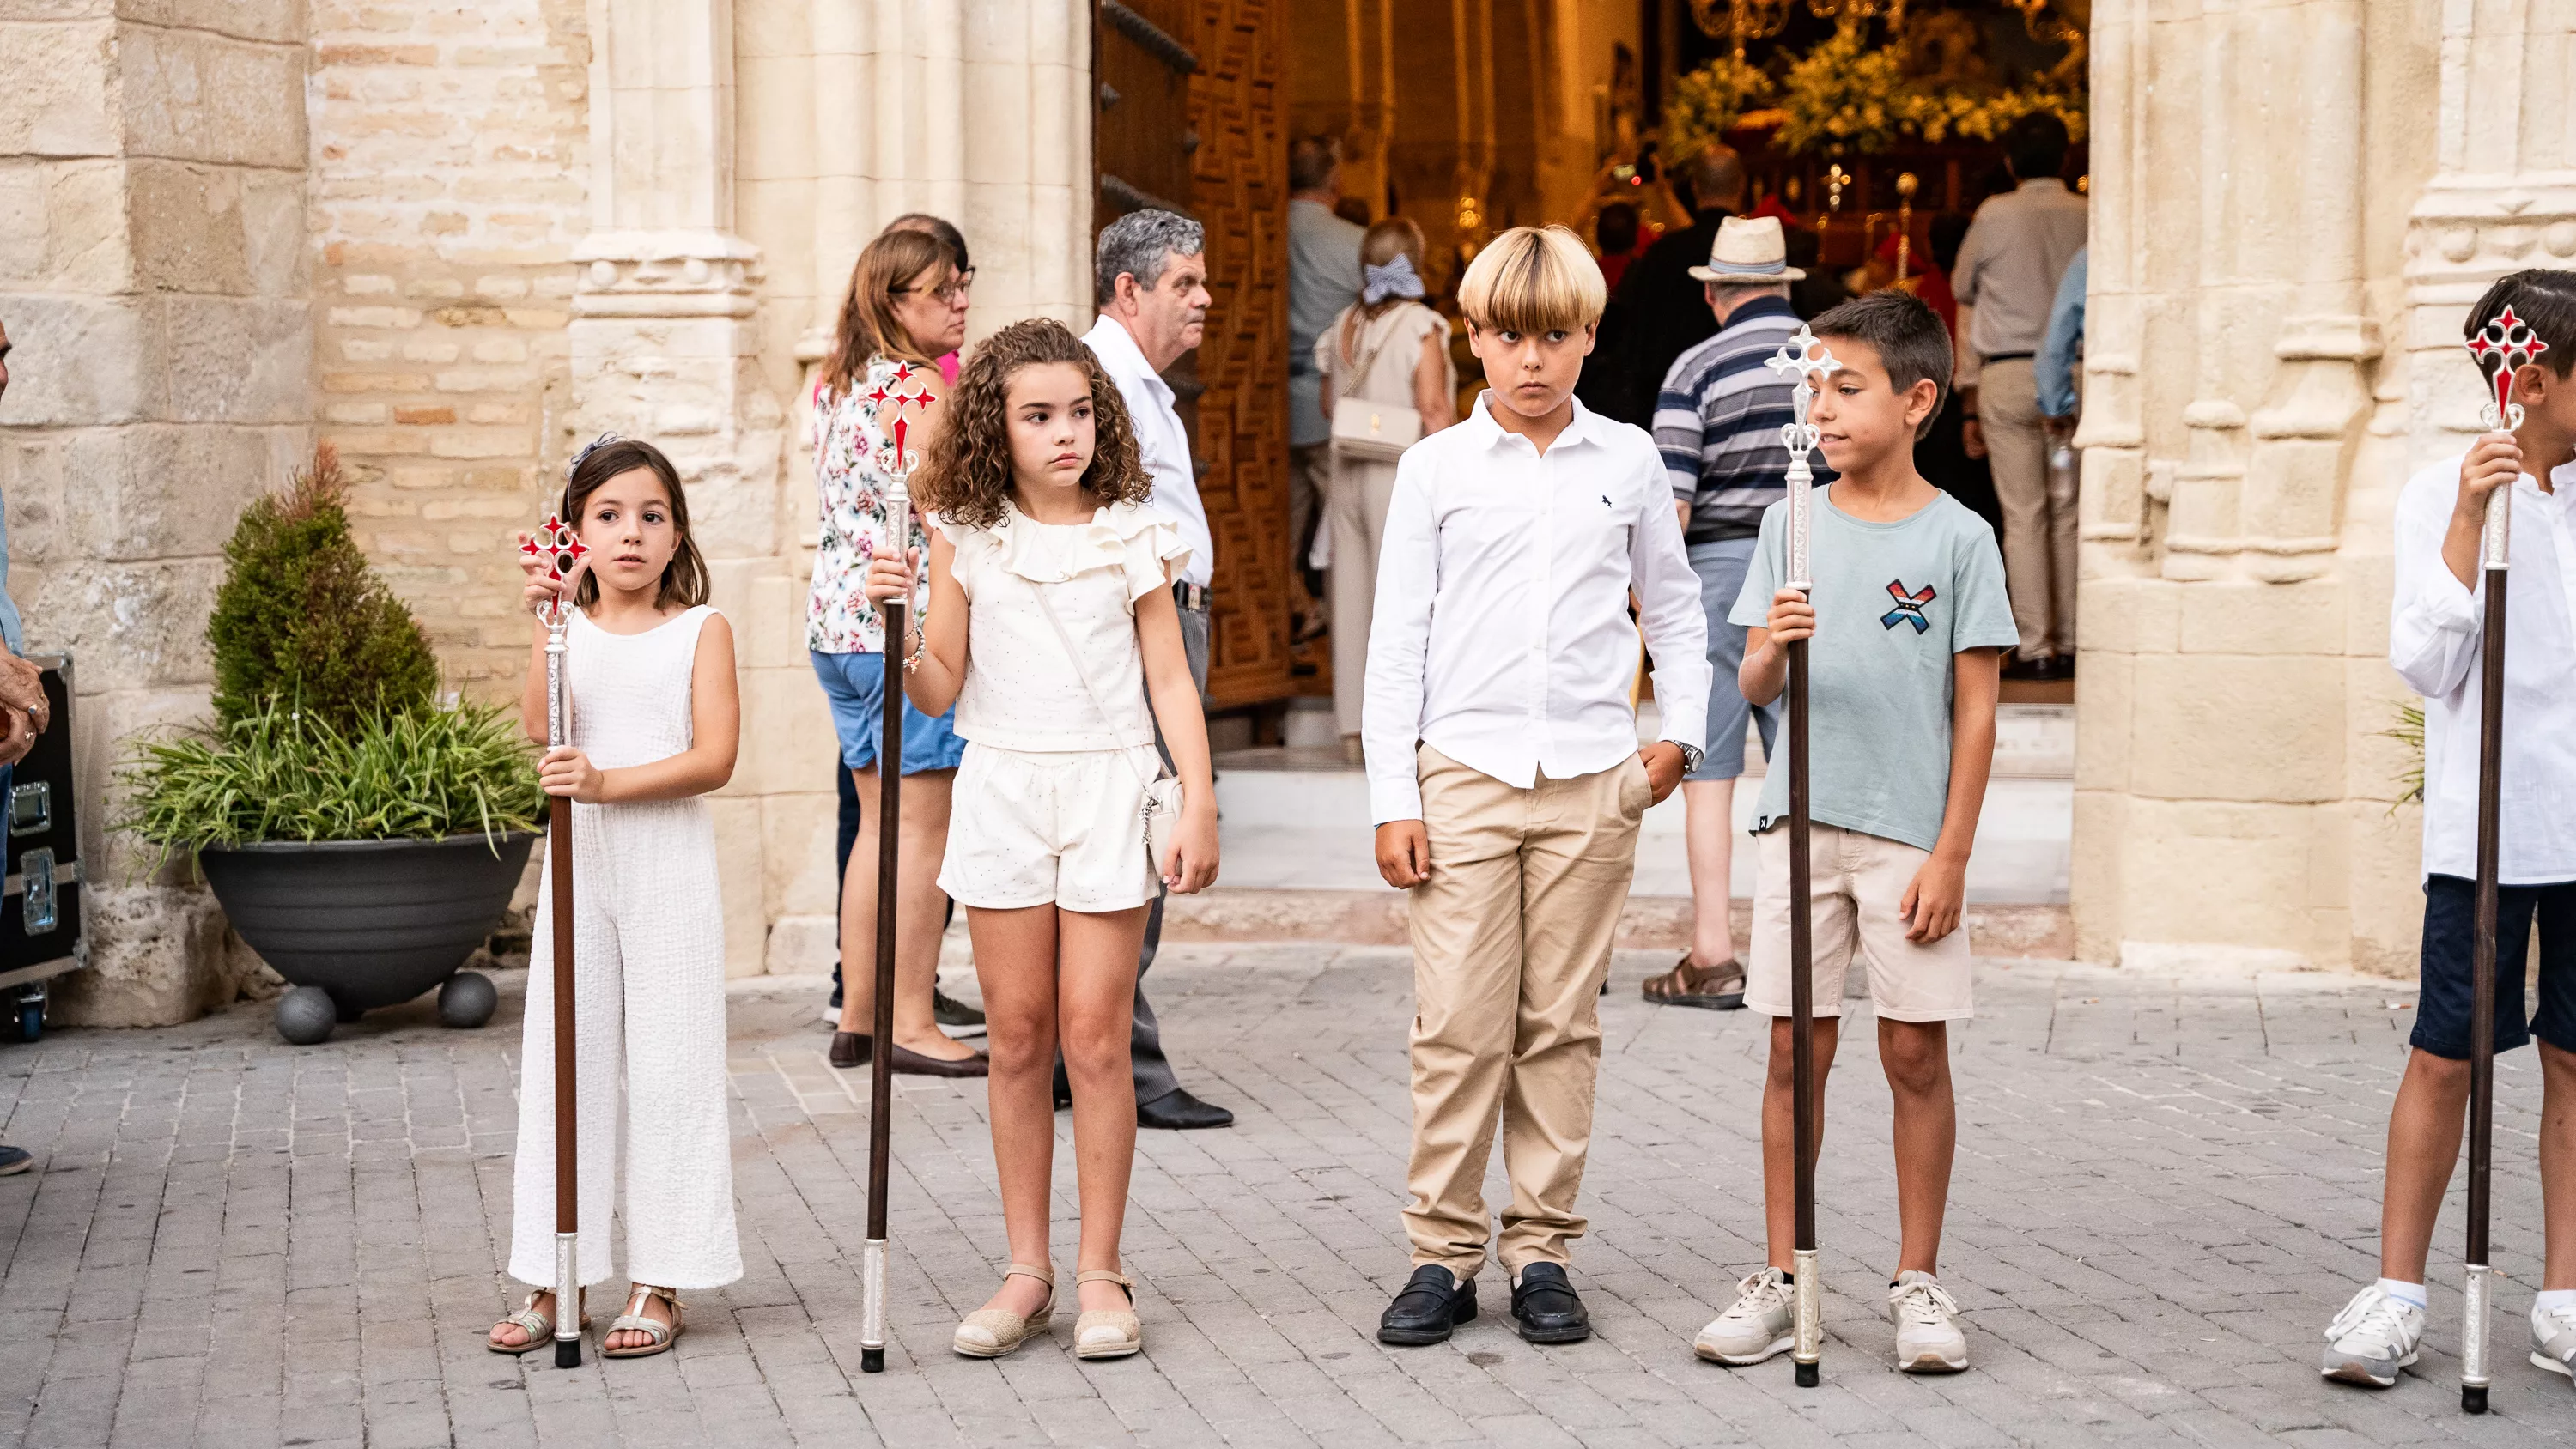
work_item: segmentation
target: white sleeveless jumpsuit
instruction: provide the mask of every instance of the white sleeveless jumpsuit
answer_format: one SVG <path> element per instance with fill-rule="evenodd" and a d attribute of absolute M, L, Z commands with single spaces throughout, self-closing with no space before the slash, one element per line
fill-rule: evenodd
<path fill-rule="evenodd" d="M 629 1280 L 686 1291 L 728 1284 L 742 1276 L 730 1172 L 723 935 L 712 817 L 704 798 L 573 807 L 580 1279 L 585 1286 L 611 1278 L 610 1225 L 622 1132 L 627 1167 L 622 1213 Z M 691 684 L 697 641 L 712 608 L 700 605 L 638 636 L 607 633 L 576 611 L 568 630 L 566 669 L 571 741 L 601 769 L 647 764 L 685 751 L 692 743 Z M 551 1286 L 555 1230 L 551 856 L 538 902 L 522 1047 L 510 1275 L 531 1285 Z"/>

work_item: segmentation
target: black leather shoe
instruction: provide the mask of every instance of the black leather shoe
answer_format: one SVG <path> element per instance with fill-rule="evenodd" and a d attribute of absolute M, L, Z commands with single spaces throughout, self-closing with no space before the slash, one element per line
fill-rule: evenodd
<path fill-rule="evenodd" d="M 1587 1313 L 1561 1265 L 1543 1262 L 1525 1265 L 1512 1291 L 1512 1311 L 1521 1337 L 1532 1344 L 1556 1344 L 1580 1342 L 1592 1336 Z"/>
<path fill-rule="evenodd" d="M 1472 1320 L 1478 1315 L 1474 1279 L 1459 1282 L 1446 1267 L 1426 1264 L 1416 1270 L 1383 1313 L 1377 1335 L 1381 1342 L 1394 1345 L 1429 1345 L 1448 1340 L 1455 1326 Z"/>
<path fill-rule="evenodd" d="M 836 1030 L 829 1045 L 827 1059 L 830 1066 L 837 1069 L 846 1069 L 869 1063 L 871 1059 L 871 1038 L 867 1035 Z"/>
<path fill-rule="evenodd" d="M 1197 1099 L 1185 1089 L 1177 1088 L 1149 1102 L 1140 1103 L 1136 1112 L 1139 1128 L 1182 1130 L 1228 1127 L 1234 1123 L 1234 1114 L 1229 1110 Z"/>
<path fill-rule="evenodd" d="M 1060 1112 L 1069 1109 L 1072 1104 L 1072 1094 L 1067 1073 L 1060 1061 L 1054 1069 L 1052 1082 L 1053 1107 Z"/>
<path fill-rule="evenodd" d="M 986 1016 L 981 1010 L 950 997 L 934 987 L 933 1002 L 935 1024 L 945 1027 L 982 1027 L 986 1025 Z"/>

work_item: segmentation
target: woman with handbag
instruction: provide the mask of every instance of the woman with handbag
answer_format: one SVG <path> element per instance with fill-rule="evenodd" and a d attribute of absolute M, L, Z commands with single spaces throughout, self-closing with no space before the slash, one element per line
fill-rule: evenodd
<path fill-rule="evenodd" d="M 1081 1358 L 1123 1358 L 1141 1349 L 1141 1327 L 1119 1249 L 1137 1126 L 1129 1049 L 1134 986 L 1148 909 L 1158 886 L 1191 894 L 1215 879 L 1218 846 L 1209 744 L 1170 581 L 1187 559 L 1175 522 L 1146 505 L 1152 486 L 1116 385 L 1063 325 L 1041 318 L 1004 328 L 968 357 L 913 486 L 938 523 L 928 542 L 929 602 L 905 646 L 908 699 L 927 715 L 955 708 L 956 731 L 966 742 L 939 886 L 966 909 L 990 1036 L 989 1114 L 1010 1254 L 1002 1286 L 954 1331 L 956 1353 L 993 1359 L 1047 1326 L 1057 1299 L 1049 1242 L 1053 1062 L 1059 1045 L 1071 1083 L 1080 1214 L 1073 1352 Z M 870 599 L 909 597 L 921 557 L 875 556 L 866 579 Z M 1154 745 L 1158 722 L 1180 776 L 1167 776 Z"/>
<path fill-rule="evenodd" d="M 1362 241 L 1364 283 L 1361 299 L 1346 310 L 1315 344 L 1324 411 L 1331 420 L 1332 463 L 1326 510 L 1330 534 L 1329 597 L 1336 724 L 1346 758 L 1357 764 L 1369 631 L 1383 528 L 1395 486 L 1396 462 L 1408 445 L 1452 423 L 1456 377 L 1449 353 L 1450 323 L 1422 301 L 1424 237 L 1412 220 L 1393 216 L 1370 227 Z"/>

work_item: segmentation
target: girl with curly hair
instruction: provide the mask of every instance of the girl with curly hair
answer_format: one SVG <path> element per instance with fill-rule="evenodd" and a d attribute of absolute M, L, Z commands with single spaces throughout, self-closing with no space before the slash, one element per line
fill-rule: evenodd
<path fill-rule="evenodd" d="M 1069 330 L 1049 319 L 1004 328 L 969 356 L 914 483 L 938 523 L 928 542 L 929 604 L 908 641 L 906 695 L 924 713 L 954 712 L 965 745 L 940 887 L 966 908 L 989 1029 L 989 1109 L 1011 1261 L 1000 1289 L 957 1327 L 952 1346 L 963 1356 L 1000 1358 L 1050 1322 L 1056 1299 L 1049 1235 L 1053 1060 L 1060 1047 L 1072 1088 L 1080 1225 L 1074 1352 L 1085 1359 L 1131 1356 L 1143 1343 L 1119 1249 L 1137 1126 L 1129 1052 L 1132 998 L 1148 908 L 1159 886 L 1190 894 L 1216 877 L 1218 842 L 1208 739 L 1170 582 L 1187 563 L 1177 524 L 1146 504 L 1151 487 L 1118 389 Z M 872 600 L 911 596 L 921 556 L 872 560 L 866 590 Z M 1179 773 L 1180 805 L 1149 830 L 1148 812 L 1169 800 L 1157 729 Z"/>

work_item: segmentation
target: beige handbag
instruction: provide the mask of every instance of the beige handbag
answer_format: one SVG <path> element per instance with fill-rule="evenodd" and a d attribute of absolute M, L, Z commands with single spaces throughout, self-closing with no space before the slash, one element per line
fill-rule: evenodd
<path fill-rule="evenodd" d="M 1162 863 L 1182 808 L 1182 781 L 1158 765 L 1157 777 L 1147 778 L 1128 748 L 1116 751 L 1136 774 L 1144 788 L 1140 809 L 1142 834 L 1147 849 L 1149 874 L 1159 881 Z M 1053 609 L 1045 588 L 1030 580 L 1030 588 L 1068 656 L 1089 697 L 1114 732 L 1117 726 L 1071 637 Z"/>
<path fill-rule="evenodd" d="M 1393 462 L 1423 436 L 1420 411 L 1410 406 L 1372 401 L 1357 397 L 1337 398 L 1331 422 L 1330 444 L 1336 455 L 1364 461 Z M 1366 381 L 1397 329 L 1390 326 L 1350 374 L 1353 390 Z M 1406 309 L 1398 307 L 1388 315 L 1397 317 Z"/>

